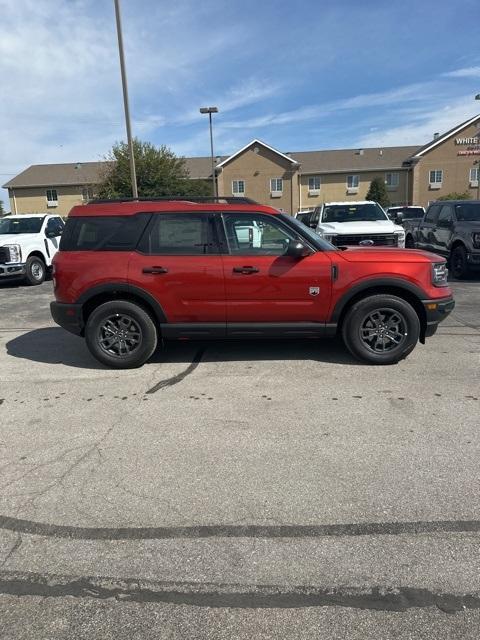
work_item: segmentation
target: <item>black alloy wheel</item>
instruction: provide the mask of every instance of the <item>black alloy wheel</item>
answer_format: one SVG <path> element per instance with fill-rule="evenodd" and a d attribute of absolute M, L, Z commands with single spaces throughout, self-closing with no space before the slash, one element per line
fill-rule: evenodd
<path fill-rule="evenodd" d="M 157 330 L 154 322 L 147 310 L 135 303 L 124 300 L 114 300 L 102 304 L 92 311 L 86 323 L 85 336 L 88 348 L 94 357 L 102 363 L 112 368 L 135 368 L 141 366 L 148 360 L 155 350 L 157 345 Z"/>
<path fill-rule="evenodd" d="M 374 364 L 393 364 L 406 357 L 414 348 L 420 336 L 420 320 L 414 308 L 404 299 L 388 294 L 379 294 L 364 298 L 354 303 L 345 316 L 342 327 L 342 333 L 345 344 L 351 353 L 358 359 Z"/>

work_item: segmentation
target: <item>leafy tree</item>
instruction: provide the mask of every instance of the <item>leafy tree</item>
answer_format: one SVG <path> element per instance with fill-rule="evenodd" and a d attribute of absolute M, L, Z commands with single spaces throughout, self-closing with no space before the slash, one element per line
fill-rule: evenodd
<path fill-rule="evenodd" d="M 466 191 L 462 193 L 456 192 L 452 192 L 444 196 L 437 198 L 438 201 L 449 200 L 467 200 L 471 199 L 471 197 L 468 191 Z"/>
<path fill-rule="evenodd" d="M 377 202 L 381 206 L 385 208 L 389 206 L 390 202 L 384 181 L 381 177 L 377 177 L 372 180 L 367 194 L 365 199 Z"/>
<path fill-rule="evenodd" d="M 148 142 L 143 142 L 135 137 L 133 144 L 136 169 L 137 183 L 139 197 L 150 197 L 198 195 L 212 195 L 212 189 L 203 180 L 190 180 L 184 159 L 178 157 L 164 145 L 157 147 Z M 115 144 L 106 157 L 107 163 L 102 181 L 98 188 L 97 193 L 100 198 L 124 198 L 132 196 L 129 156 L 129 151 L 127 143 L 121 142 Z"/>

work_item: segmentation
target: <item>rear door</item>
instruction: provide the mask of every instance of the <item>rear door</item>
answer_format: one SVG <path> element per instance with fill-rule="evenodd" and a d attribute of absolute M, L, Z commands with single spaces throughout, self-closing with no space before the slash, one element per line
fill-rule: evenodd
<path fill-rule="evenodd" d="M 163 335 L 179 330 L 180 334 L 188 333 L 190 329 L 195 333 L 195 325 L 201 323 L 205 325 L 198 335 L 210 334 L 209 324 L 213 324 L 212 332 L 223 335 L 225 331 L 225 287 L 222 263 L 213 220 L 213 213 L 181 213 L 154 213 L 137 247 L 137 251 L 131 254 L 128 269 L 128 279 L 129 283 L 144 290 L 154 297 L 163 309 L 169 325 L 185 325 L 184 327 L 167 326 Z"/>
<path fill-rule="evenodd" d="M 417 243 L 417 248 L 433 251 L 436 240 L 435 236 L 437 219 L 441 208 L 441 204 L 436 204 L 430 206 L 425 216 L 419 224 L 416 245 Z"/>
<path fill-rule="evenodd" d="M 228 250 L 222 257 L 225 276 L 226 298 L 227 332 L 234 333 L 232 326 L 241 323 L 254 323 L 261 325 L 267 323 L 321 323 L 326 321 L 330 304 L 331 290 L 331 261 L 327 252 L 315 251 L 303 258 L 295 258 L 287 255 L 289 243 L 300 241 L 295 231 L 274 216 L 260 213 L 224 213 L 223 218 Z M 257 227 L 261 229 L 261 237 L 258 242 L 245 241 L 244 228 Z"/>

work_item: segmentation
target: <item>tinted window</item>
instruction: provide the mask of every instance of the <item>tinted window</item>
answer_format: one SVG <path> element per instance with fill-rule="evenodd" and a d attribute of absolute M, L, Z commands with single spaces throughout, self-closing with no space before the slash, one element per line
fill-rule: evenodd
<path fill-rule="evenodd" d="M 54 234 L 54 236 L 58 236 L 62 234 L 64 227 L 63 221 L 59 218 L 52 218 L 47 222 L 46 229 L 46 234 Z"/>
<path fill-rule="evenodd" d="M 453 214 L 452 207 L 449 205 L 444 205 L 441 209 L 439 214 L 437 223 L 444 226 L 453 221 Z"/>
<path fill-rule="evenodd" d="M 467 221 L 474 222 L 472 221 L 480 222 L 480 203 L 466 203 L 462 204 L 455 205 L 455 210 L 458 221 Z"/>
<path fill-rule="evenodd" d="M 218 253 L 218 246 L 213 240 L 213 231 L 212 216 L 208 214 L 155 214 L 152 218 L 151 222 L 137 249 L 143 253 L 159 255 L 199 255 L 209 253 Z"/>
<path fill-rule="evenodd" d="M 44 217 L 23 217 L 21 218 L 6 218 L 0 221 L 0 234 L 10 234 L 33 233 L 40 233 L 44 219 Z"/>
<path fill-rule="evenodd" d="M 377 204 L 369 203 L 370 204 L 348 205 L 350 204 L 340 205 L 335 205 L 325 206 L 322 216 L 322 222 L 330 223 L 341 222 L 368 221 L 374 221 L 387 219 L 386 215 L 383 210 Z"/>
<path fill-rule="evenodd" d="M 424 222 L 429 223 L 431 223 L 435 221 L 439 213 L 440 209 L 440 205 L 432 205 L 428 210 L 424 220 Z"/>
<path fill-rule="evenodd" d="M 67 251 L 85 251 L 89 250 L 116 251 L 127 251 L 134 250 L 151 214 L 138 214 L 133 216 L 103 216 L 71 218 L 67 220 L 60 244 L 60 250 Z"/>

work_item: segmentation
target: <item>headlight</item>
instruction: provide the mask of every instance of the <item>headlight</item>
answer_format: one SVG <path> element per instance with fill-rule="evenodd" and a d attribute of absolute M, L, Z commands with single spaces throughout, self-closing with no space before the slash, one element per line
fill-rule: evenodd
<path fill-rule="evenodd" d="M 440 263 L 434 263 L 432 266 L 432 284 L 435 286 L 440 287 L 448 285 L 448 270 L 445 262 Z"/>
<path fill-rule="evenodd" d="M 321 235 L 326 241 L 333 242 L 333 241 L 337 236 L 337 234 L 322 233 Z"/>
<path fill-rule="evenodd" d="M 476 248 L 480 248 L 480 232 L 473 232 L 472 235 L 473 246 Z"/>
<path fill-rule="evenodd" d="M 10 258 L 9 263 L 20 263 L 22 259 L 21 249 L 20 245 L 14 244 L 9 244 L 5 245 L 2 245 L 9 250 Z"/>
<path fill-rule="evenodd" d="M 402 247 L 406 246 L 405 245 L 405 232 L 403 231 L 394 231 L 395 234 L 397 242 L 397 246 Z"/>

